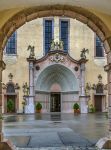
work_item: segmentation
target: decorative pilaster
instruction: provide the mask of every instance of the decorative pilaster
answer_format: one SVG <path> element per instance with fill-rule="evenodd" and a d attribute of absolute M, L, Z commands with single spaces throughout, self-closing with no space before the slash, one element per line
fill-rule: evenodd
<path fill-rule="evenodd" d="M 85 93 L 85 64 L 88 60 L 85 59 L 87 58 L 81 58 L 79 62 L 80 62 L 80 67 L 81 77 L 81 81 L 80 94 L 80 101 L 81 113 L 88 113 L 88 98 Z"/>
<path fill-rule="evenodd" d="M 34 91 L 34 64 L 35 58 L 27 58 L 27 60 L 29 63 L 29 96 L 26 96 L 25 98 L 26 100 L 25 113 L 34 113 L 34 96 L 35 98 Z"/>
<path fill-rule="evenodd" d="M 28 59 L 27 57 L 27 61 L 29 62 L 29 97 L 28 94 L 25 98 L 26 102 L 25 110 L 25 113 L 34 113 L 34 96 L 35 98 L 34 91 L 34 63 L 36 59 L 35 60 L 34 46 L 29 45 L 27 50 L 30 50 L 30 54 Z"/>

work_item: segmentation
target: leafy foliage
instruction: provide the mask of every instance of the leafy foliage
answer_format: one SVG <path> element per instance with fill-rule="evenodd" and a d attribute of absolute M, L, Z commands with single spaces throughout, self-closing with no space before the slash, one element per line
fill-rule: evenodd
<path fill-rule="evenodd" d="M 39 101 L 36 105 L 36 110 L 41 110 L 42 109 L 42 105 Z"/>
<path fill-rule="evenodd" d="M 80 109 L 80 107 L 78 103 L 76 103 L 73 105 L 73 109 L 76 110 Z"/>
<path fill-rule="evenodd" d="M 12 99 L 9 99 L 7 102 L 7 109 L 10 113 L 11 112 L 14 110 L 14 101 L 13 103 Z"/>
<path fill-rule="evenodd" d="M 89 112 L 94 113 L 96 111 L 94 106 L 93 105 L 92 103 L 89 107 Z"/>

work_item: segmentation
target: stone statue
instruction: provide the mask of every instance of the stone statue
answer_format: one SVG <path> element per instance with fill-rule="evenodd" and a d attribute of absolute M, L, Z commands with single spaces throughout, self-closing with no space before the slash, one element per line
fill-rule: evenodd
<path fill-rule="evenodd" d="M 60 50 L 63 50 L 64 48 L 64 42 L 61 40 L 60 39 L 59 46 Z"/>
<path fill-rule="evenodd" d="M 63 50 L 63 41 L 61 40 L 58 42 L 57 40 L 55 43 L 54 39 L 51 41 L 50 50 Z"/>
<path fill-rule="evenodd" d="M 83 48 L 81 52 L 81 53 L 80 57 L 86 59 L 86 53 L 89 53 L 89 50 L 84 48 Z"/>
<path fill-rule="evenodd" d="M 55 44 L 54 39 L 51 41 L 50 50 L 54 50 L 55 46 Z"/>
<path fill-rule="evenodd" d="M 27 50 L 30 50 L 30 55 L 29 56 L 30 58 L 34 58 L 35 54 L 34 49 L 36 47 L 29 45 Z"/>
<path fill-rule="evenodd" d="M 29 87 L 27 83 L 28 82 L 25 82 L 22 87 L 23 89 L 24 96 L 25 95 L 29 95 Z"/>

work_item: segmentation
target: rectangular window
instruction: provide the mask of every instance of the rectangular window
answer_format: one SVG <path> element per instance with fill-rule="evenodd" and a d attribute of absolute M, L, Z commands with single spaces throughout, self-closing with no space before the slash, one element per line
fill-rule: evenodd
<path fill-rule="evenodd" d="M 67 53 L 68 49 L 68 43 L 69 45 L 68 40 L 68 33 L 69 35 L 68 30 L 69 26 L 68 28 L 69 22 L 66 20 L 61 20 L 60 23 L 60 38 L 63 42 L 64 47 L 64 51 L 66 51 Z"/>
<path fill-rule="evenodd" d="M 104 49 L 103 44 L 99 37 L 97 35 L 96 38 L 96 57 L 104 57 Z"/>
<path fill-rule="evenodd" d="M 53 31 L 52 24 L 52 20 L 45 20 L 44 25 L 44 44 L 45 50 L 45 54 L 47 54 L 50 49 L 50 45 L 53 38 Z"/>
<path fill-rule="evenodd" d="M 14 32 L 8 40 L 7 44 L 6 45 L 6 54 L 16 54 L 17 41 L 16 37 L 17 39 L 17 35 L 16 34 L 18 33 Z"/>

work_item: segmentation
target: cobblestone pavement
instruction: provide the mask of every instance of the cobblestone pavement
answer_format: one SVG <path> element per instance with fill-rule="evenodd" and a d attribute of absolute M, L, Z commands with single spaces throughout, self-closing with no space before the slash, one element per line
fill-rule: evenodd
<path fill-rule="evenodd" d="M 96 142 L 102 137 L 104 137 L 107 132 L 108 126 L 108 120 L 105 114 L 82 114 L 78 116 L 74 116 L 74 114 L 63 114 L 55 113 L 53 114 L 46 114 L 26 115 L 14 115 L 4 116 L 4 133 L 5 137 L 12 141 L 16 147 L 20 147 L 16 149 L 19 150 L 96 150 L 95 145 Z"/>

